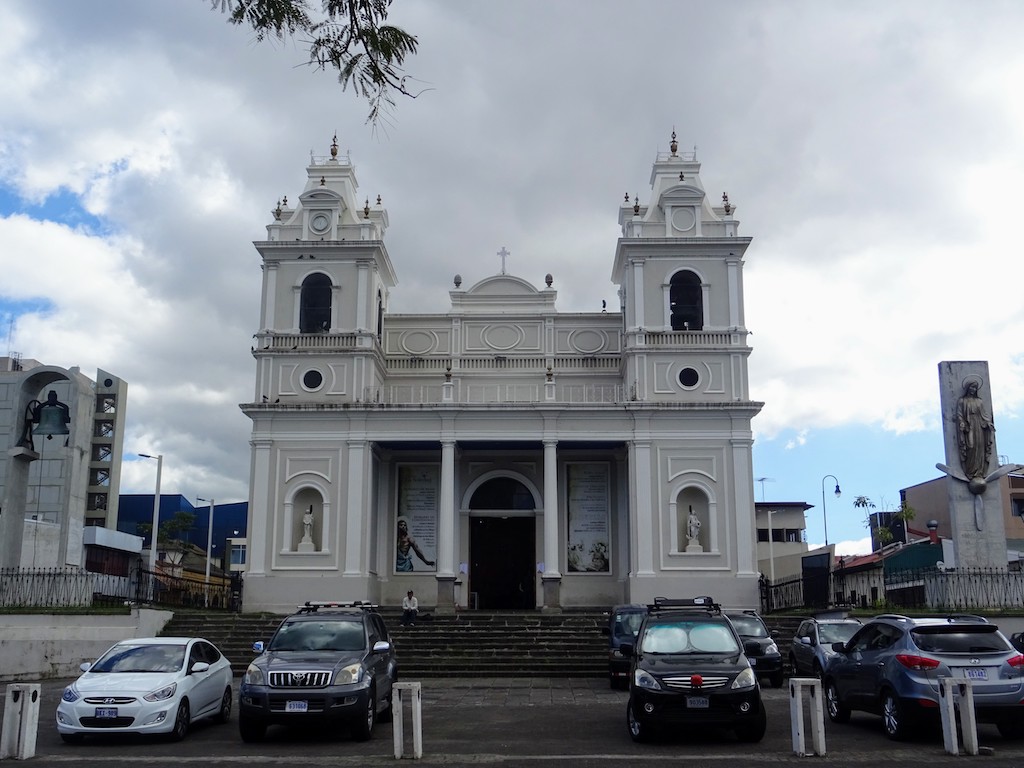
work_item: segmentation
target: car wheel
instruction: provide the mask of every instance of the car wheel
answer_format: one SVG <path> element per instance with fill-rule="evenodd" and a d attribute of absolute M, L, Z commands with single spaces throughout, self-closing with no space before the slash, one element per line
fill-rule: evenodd
<path fill-rule="evenodd" d="M 231 687 L 229 685 L 225 690 L 222 699 L 220 708 L 215 716 L 215 722 L 222 724 L 229 722 L 232 708 L 233 700 Z"/>
<path fill-rule="evenodd" d="M 828 680 L 825 685 L 825 699 L 827 712 L 830 720 L 836 723 L 844 723 L 849 721 L 850 717 L 850 708 L 841 702 L 834 680 Z"/>
<path fill-rule="evenodd" d="M 169 736 L 172 741 L 180 741 L 184 739 L 188 733 L 190 722 L 190 708 L 188 699 L 182 699 L 178 706 L 172 730 L 170 731 Z"/>
<path fill-rule="evenodd" d="M 775 673 L 771 674 L 769 681 L 771 686 L 775 688 L 779 688 L 783 686 L 784 682 L 784 675 L 782 671 Z"/>
<path fill-rule="evenodd" d="M 376 694 L 375 689 L 371 687 L 368 693 L 367 703 L 362 717 L 356 720 L 353 725 L 353 736 L 358 741 L 366 741 L 371 738 L 376 719 Z"/>
<path fill-rule="evenodd" d="M 901 700 L 891 691 L 885 691 L 882 695 L 882 709 L 883 724 L 886 734 L 891 740 L 903 740 L 908 736 L 911 729 L 907 709 Z"/>
<path fill-rule="evenodd" d="M 644 725 L 634 716 L 632 704 L 627 704 L 627 724 L 630 735 L 633 741 L 639 743 L 650 741 L 650 729 Z"/>
<path fill-rule="evenodd" d="M 60 733 L 60 737 L 66 744 L 79 744 L 83 742 L 84 738 L 84 734 L 78 733 Z"/>
<path fill-rule="evenodd" d="M 1005 719 L 998 722 L 996 724 L 1001 737 L 1007 740 L 1019 740 L 1024 738 L 1024 722 L 1016 716 L 1012 719 Z"/>
<path fill-rule="evenodd" d="M 734 730 L 739 741 L 745 743 L 753 743 L 760 742 L 765 735 L 767 723 L 766 713 L 763 706 L 759 706 L 759 712 L 756 718 L 751 722 L 738 727 Z"/>
<path fill-rule="evenodd" d="M 266 724 L 259 721 L 255 721 L 245 718 L 240 712 L 239 721 L 239 731 L 242 741 L 249 743 L 262 741 L 266 733 Z"/>

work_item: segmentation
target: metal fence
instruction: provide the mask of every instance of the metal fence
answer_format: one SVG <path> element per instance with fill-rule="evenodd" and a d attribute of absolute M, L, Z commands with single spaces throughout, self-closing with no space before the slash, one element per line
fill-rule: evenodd
<path fill-rule="evenodd" d="M 794 609 L 819 609 L 828 607 L 901 608 L 940 611 L 1018 610 L 1024 607 L 1024 573 L 999 569 L 963 568 L 944 570 L 930 568 L 884 572 L 881 568 L 869 573 L 849 573 L 840 568 L 827 575 L 827 590 L 818 582 L 823 576 L 818 575 L 799 577 L 776 583 L 762 580 L 760 586 L 761 612 L 768 613 Z M 829 595 L 828 600 L 812 599 L 811 595 Z"/>
<path fill-rule="evenodd" d="M 139 604 L 173 608 L 182 607 L 238 611 L 241 606 L 241 577 L 234 573 L 231 578 L 217 577 L 208 584 L 203 580 L 159 572 L 152 572 L 139 568 L 126 577 L 87 571 L 76 567 L 42 569 L 36 568 L 0 568 L 0 609 L 7 611 L 22 609 L 80 609 L 129 604 Z"/>

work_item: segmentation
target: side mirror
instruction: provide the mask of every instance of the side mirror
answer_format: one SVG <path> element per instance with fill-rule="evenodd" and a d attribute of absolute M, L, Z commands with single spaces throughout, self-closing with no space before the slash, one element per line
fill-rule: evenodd
<path fill-rule="evenodd" d="M 834 652 L 841 653 L 847 653 L 846 643 L 842 642 L 835 642 L 831 644 L 831 648 Z"/>
<path fill-rule="evenodd" d="M 264 641 L 257 641 L 253 643 L 252 648 L 253 651 L 258 654 L 263 653 L 265 649 L 265 645 Z"/>
<path fill-rule="evenodd" d="M 808 636 L 801 636 L 798 640 L 800 644 L 810 646 L 814 645 L 812 638 Z"/>
<path fill-rule="evenodd" d="M 374 653 L 385 653 L 389 651 L 392 645 L 387 641 L 380 640 L 375 642 L 372 649 Z"/>
<path fill-rule="evenodd" d="M 207 671 L 210 667 L 209 663 L 200 661 L 199 662 L 195 662 L 189 670 L 187 674 L 194 674 L 201 673 Z"/>
<path fill-rule="evenodd" d="M 628 658 L 633 656 L 635 651 L 634 644 L 630 643 L 624 643 L 619 646 L 619 651 L 623 656 Z"/>
<path fill-rule="evenodd" d="M 760 655 L 760 644 L 756 641 L 749 641 L 744 643 L 744 653 L 748 656 L 756 656 Z"/>
<path fill-rule="evenodd" d="M 80 664 L 80 669 L 82 672 L 86 672 L 90 670 L 92 666 L 92 662 L 82 662 L 84 663 Z"/>

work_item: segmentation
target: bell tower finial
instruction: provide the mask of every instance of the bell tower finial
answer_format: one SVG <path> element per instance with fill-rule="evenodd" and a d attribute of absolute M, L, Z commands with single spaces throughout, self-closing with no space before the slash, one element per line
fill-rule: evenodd
<path fill-rule="evenodd" d="M 678 145 L 676 134 L 674 128 L 671 135 L 671 139 L 670 146 L 671 154 L 674 158 L 677 155 Z"/>
<path fill-rule="evenodd" d="M 338 154 L 338 148 L 337 137 L 336 132 L 332 139 L 330 150 L 330 154 L 332 159 L 336 159 Z"/>

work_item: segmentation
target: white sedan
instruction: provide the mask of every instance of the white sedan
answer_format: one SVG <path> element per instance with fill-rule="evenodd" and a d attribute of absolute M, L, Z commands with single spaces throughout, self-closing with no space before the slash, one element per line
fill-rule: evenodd
<path fill-rule="evenodd" d="M 136 733 L 141 734 L 168 734 L 172 740 L 183 740 L 192 722 L 211 716 L 223 724 L 231 718 L 233 673 L 230 663 L 212 643 L 201 638 L 159 637 L 124 640 L 114 645 L 95 662 L 81 664 L 84 674 L 65 689 L 56 712 L 57 729 L 64 742 L 79 742 L 86 734 Z"/>

